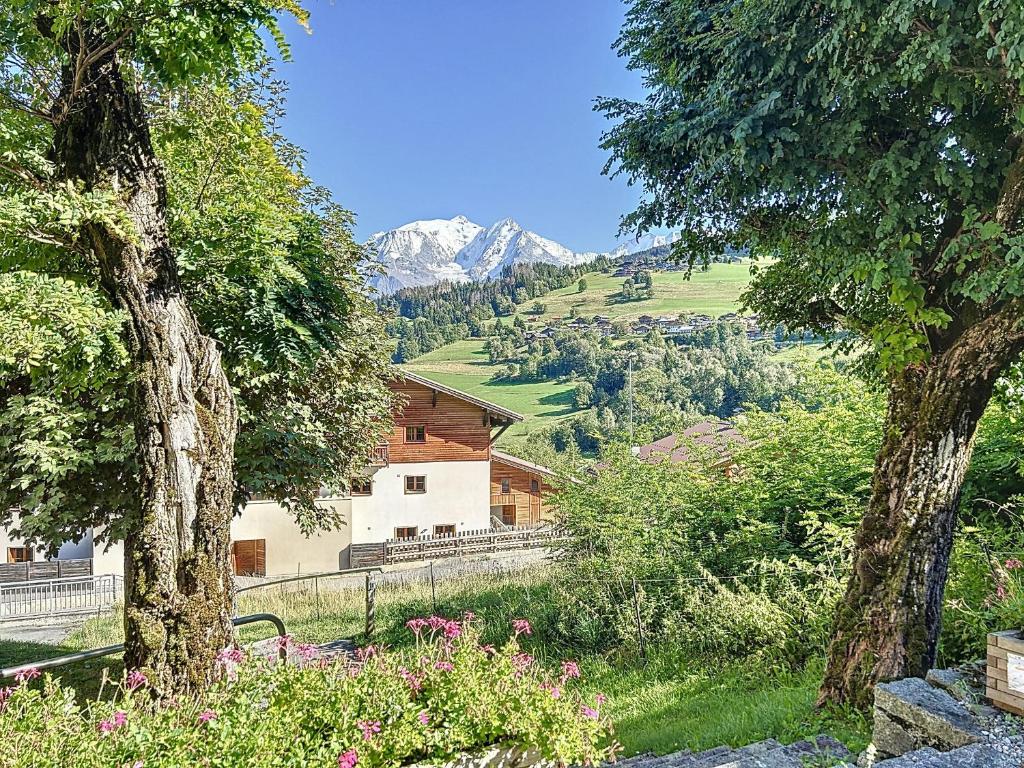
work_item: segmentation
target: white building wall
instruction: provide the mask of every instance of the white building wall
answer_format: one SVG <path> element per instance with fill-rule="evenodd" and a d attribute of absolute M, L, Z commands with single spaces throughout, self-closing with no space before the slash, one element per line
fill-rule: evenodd
<path fill-rule="evenodd" d="M 331 507 L 343 517 L 343 523 L 337 530 L 317 532 L 308 538 L 301 532 L 290 513 L 274 501 L 253 501 L 245 506 L 241 514 L 233 519 L 231 527 L 231 540 L 265 539 L 266 576 L 276 576 L 335 571 L 347 567 L 348 548 L 351 542 L 351 506 L 348 498 L 327 498 L 314 502 L 320 507 Z"/>
<path fill-rule="evenodd" d="M 417 463 L 395 463 L 376 471 L 372 477 L 373 491 L 371 496 L 356 496 L 352 498 L 352 544 L 381 542 L 394 537 L 396 527 L 416 526 L 421 535 L 432 533 L 434 525 L 456 525 L 456 532 L 490 528 L 490 461 L 444 461 Z M 408 474 L 426 476 L 426 493 L 405 494 L 405 478 Z"/>

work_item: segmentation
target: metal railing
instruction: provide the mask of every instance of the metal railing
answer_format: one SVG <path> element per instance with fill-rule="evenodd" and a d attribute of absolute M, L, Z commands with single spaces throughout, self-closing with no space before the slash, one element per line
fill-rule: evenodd
<path fill-rule="evenodd" d="M 20 619 L 58 614 L 94 611 L 112 607 L 123 593 L 123 577 L 108 574 L 97 576 L 84 576 L 59 579 L 0 584 L 0 621 L 7 619 Z"/>
<path fill-rule="evenodd" d="M 44 671 L 73 663 L 102 657 L 125 651 L 123 643 L 27 663 L 7 668 L 0 668 L 0 679 L 12 678 L 20 673 L 32 670 Z M 266 613 L 259 613 L 232 619 L 233 625 L 237 627 L 260 622 L 268 622 L 274 624 L 279 637 L 285 637 L 287 633 L 283 621 L 274 614 Z M 285 643 L 280 643 L 278 650 L 279 659 L 287 661 L 287 647 Z"/>
<path fill-rule="evenodd" d="M 565 534 L 551 527 L 527 528 L 509 527 L 505 530 L 466 531 L 455 536 L 425 536 L 409 539 L 391 539 L 382 544 L 383 564 L 388 565 L 405 562 L 445 558 L 555 546 L 567 539 Z"/>

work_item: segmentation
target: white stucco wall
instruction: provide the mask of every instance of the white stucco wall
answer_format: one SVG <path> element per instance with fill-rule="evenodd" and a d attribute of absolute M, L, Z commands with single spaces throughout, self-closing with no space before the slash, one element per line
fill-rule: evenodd
<path fill-rule="evenodd" d="M 394 463 L 373 473 L 373 492 L 371 496 L 356 496 L 352 498 L 352 544 L 379 542 L 392 538 L 396 527 L 416 526 L 421 534 L 432 533 L 434 524 L 455 524 L 457 532 L 490 528 L 490 463 L 485 461 Z M 421 494 L 405 494 L 405 475 L 426 475 L 426 492 Z"/>
<path fill-rule="evenodd" d="M 309 537 L 304 536 L 289 513 L 278 504 L 271 501 L 254 501 L 246 505 L 241 514 L 233 519 L 231 527 L 231 540 L 265 539 L 266 576 L 277 576 L 338 570 L 347 566 L 347 549 L 351 541 L 351 514 L 350 499 L 329 498 L 316 501 L 317 506 L 332 507 L 343 516 L 343 524 L 339 529 L 315 534 Z"/>
<path fill-rule="evenodd" d="M 93 552 L 92 535 L 91 530 L 79 543 L 69 542 L 62 544 L 55 559 L 87 559 L 91 557 Z M 25 545 L 23 541 L 11 535 L 7 529 L 0 528 L 0 563 L 7 563 L 8 547 L 21 547 Z M 49 560 L 42 551 L 36 550 L 34 556 L 35 561 Z"/>
<path fill-rule="evenodd" d="M 93 545 L 93 574 L 98 575 L 104 575 L 111 574 L 123 576 L 124 572 L 124 547 L 123 542 L 108 543 L 104 542 Z"/>

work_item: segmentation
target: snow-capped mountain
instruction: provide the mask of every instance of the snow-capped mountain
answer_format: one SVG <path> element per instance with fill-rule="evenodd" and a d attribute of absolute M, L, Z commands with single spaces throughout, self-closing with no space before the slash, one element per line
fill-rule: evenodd
<path fill-rule="evenodd" d="M 384 266 L 384 274 L 372 280 L 373 286 L 383 294 L 391 293 L 404 287 L 428 285 L 444 280 L 465 281 L 497 276 L 506 265 L 541 262 L 564 266 L 585 263 L 596 258 L 600 254 L 575 252 L 558 243 L 526 230 L 512 219 L 505 219 L 486 229 L 461 216 L 448 220 L 428 220 L 412 222 L 396 229 L 373 234 L 369 242 L 376 248 L 377 260 Z"/>
<path fill-rule="evenodd" d="M 653 248 L 672 244 L 681 236 L 674 232 L 667 234 L 645 234 L 639 238 L 629 237 L 619 242 L 609 256 L 619 257 L 649 250 Z"/>

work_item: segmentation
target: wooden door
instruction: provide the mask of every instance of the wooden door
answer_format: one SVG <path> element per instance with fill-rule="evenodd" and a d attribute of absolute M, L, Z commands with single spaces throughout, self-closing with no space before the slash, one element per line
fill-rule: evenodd
<path fill-rule="evenodd" d="M 236 575 L 249 576 L 266 576 L 265 553 L 265 539 L 255 539 L 253 540 L 240 540 L 232 543 L 232 557 Z"/>

